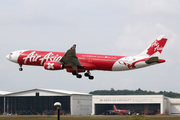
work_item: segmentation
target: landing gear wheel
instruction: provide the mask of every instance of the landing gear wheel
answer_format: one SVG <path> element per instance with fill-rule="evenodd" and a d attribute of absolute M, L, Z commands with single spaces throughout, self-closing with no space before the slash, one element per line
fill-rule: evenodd
<path fill-rule="evenodd" d="M 19 64 L 20 68 L 19 67 L 19 71 L 23 71 L 22 64 Z"/>
<path fill-rule="evenodd" d="M 84 75 L 84 76 L 90 78 L 88 79 L 93 80 L 94 78 L 94 76 L 91 76 L 91 75 L 90 71 L 87 71 Z"/>
<path fill-rule="evenodd" d="M 78 78 L 82 78 L 82 75 L 81 74 L 77 74 L 76 77 Z"/>
<path fill-rule="evenodd" d="M 89 76 L 89 79 L 92 80 L 94 79 L 94 76 Z"/>
<path fill-rule="evenodd" d="M 19 71 L 23 71 L 23 68 L 19 68 Z"/>
<path fill-rule="evenodd" d="M 78 72 L 74 71 L 73 70 L 72 75 L 77 75 L 77 73 Z"/>
<path fill-rule="evenodd" d="M 90 76 L 88 72 L 87 71 L 84 75 L 85 77 L 89 77 Z"/>
<path fill-rule="evenodd" d="M 82 75 L 80 74 L 77 73 L 79 72 L 74 71 L 73 70 L 72 75 L 76 75 L 77 78 L 82 78 Z"/>

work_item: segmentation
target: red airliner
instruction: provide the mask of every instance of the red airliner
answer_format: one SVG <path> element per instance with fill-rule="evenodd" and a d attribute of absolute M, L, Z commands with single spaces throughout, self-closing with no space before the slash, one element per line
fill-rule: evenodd
<path fill-rule="evenodd" d="M 130 110 L 123 110 L 117 109 L 115 105 L 113 105 L 113 109 L 114 107 L 113 112 L 114 112 L 118 114 L 129 114 L 130 115 L 131 114 Z"/>
<path fill-rule="evenodd" d="M 91 75 L 90 71 L 94 70 L 113 71 L 119 71 L 130 70 L 149 66 L 165 62 L 165 60 L 158 57 L 161 53 L 167 41 L 167 37 L 163 35 L 161 35 L 146 49 L 140 54 L 139 55 L 131 56 L 124 56 L 106 55 L 92 54 L 76 53 L 76 46 L 75 44 L 66 52 L 41 51 L 33 50 L 21 50 L 12 52 L 8 55 L 5 57 L 9 60 L 13 62 L 18 63 L 20 67 L 19 70 L 21 71 L 23 70 L 22 65 L 26 65 L 43 66 L 47 70 L 61 70 L 66 69 L 66 71 L 71 73 L 77 77 L 77 78 L 81 78 L 82 76 L 79 72 L 85 72 L 84 76 L 90 79 L 94 79 L 94 76 Z"/>

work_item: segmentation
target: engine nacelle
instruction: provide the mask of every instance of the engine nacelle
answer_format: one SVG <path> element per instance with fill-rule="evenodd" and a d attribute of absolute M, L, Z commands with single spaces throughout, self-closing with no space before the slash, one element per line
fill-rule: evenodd
<path fill-rule="evenodd" d="M 48 61 L 50 62 L 45 62 L 44 65 L 44 69 L 49 70 L 60 70 L 64 69 L 64 66 L 61 64 L 57 62 L 52 62 Z"/>

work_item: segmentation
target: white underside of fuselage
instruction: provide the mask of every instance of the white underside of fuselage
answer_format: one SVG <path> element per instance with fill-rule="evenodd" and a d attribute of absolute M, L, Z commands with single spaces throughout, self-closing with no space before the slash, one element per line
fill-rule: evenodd
<path fill-rule="evenodd" d="M 134 58 L 136 57 L 124 57 L 126 58 L 122 58 L 116 61 L 112 67 L 112 71 L 123 71 L 136 69 L 146 67 L 152 65 L 154 64 L 146 64 L 145 61 L 139 61 L 144 58 L 140 57 L 136 58 L 138 57 Z"/>

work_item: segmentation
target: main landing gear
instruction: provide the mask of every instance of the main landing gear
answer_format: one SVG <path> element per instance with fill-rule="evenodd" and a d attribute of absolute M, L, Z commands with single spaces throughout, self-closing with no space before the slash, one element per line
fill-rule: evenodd
<path fill-rule="evenodd" d="M 78 72 L 74 71 L 73 70 L 72 75 L 76 75 L 77 78 L 82 78 L 82 75 L 77 73 Z"/>
<path fill-rule="evenodd" d="M 88 79 L 93 80 L 94 78 L 94 76 L 91 76 L 91 75 L 90 71 L 87 71 L 84 75 L 84 76 L 90 78 Z"/>
<path fill-rule="evenodd" d="M 87 71 L 84 75 L 84 76 L 90 78 L 88 79 L 93 80 L 94 78 L 94 76 L 91 76 L 91 75 L 90 71 Z M 78 72 L 74 71 L 73 70 L 72 75 L 76 75 L 77 78 L 82 78 L 82 75 L 77 73 Z"/>
<path fill-rule="evenodd" d="M 23 71 L 22 65 L 18 65 L 20 66 L 19 71 Z"/>

